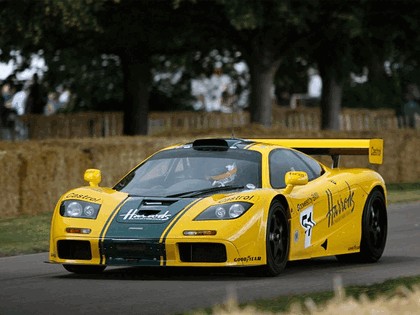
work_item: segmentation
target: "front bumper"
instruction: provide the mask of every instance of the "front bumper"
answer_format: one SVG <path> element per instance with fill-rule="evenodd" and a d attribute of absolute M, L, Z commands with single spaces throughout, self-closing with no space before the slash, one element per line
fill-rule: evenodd
<path fill-rule="evenodd" d="M 77 238 L 73 239 L 66 238 L 54 240 L 54 244 L 51 248 L 50 253 L 50 262 L 55 263 L 70 264 L 125 266 L 205 266 L 209 267 L 224 266 L 262 265 L 263 261 L 262 257 L 252 257 L 252 259 L 242 259 L 241 254 L 233 243 L 225 240 L 188 238 L 178 239 L 165 239 L 164 243 L 156 239 L 105 239 L 101 240 L 93 238 Z"/>

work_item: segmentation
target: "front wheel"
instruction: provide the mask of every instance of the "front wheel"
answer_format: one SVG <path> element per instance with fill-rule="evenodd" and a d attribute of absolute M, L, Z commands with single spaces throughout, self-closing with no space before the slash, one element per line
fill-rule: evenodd
<path fill-rule="evenodd" d="M 266 249 L 267 263 L 263 268 L 263 273 L 268 276 L 278 276 L 285 267 L 288 260 L 289 250 L 289 228 L 287 212 L 284 206 L 278 201 L 274 201 L 270 207 L 267 223 L 266 240 Z"/>
<path fill-rule="evenodd" d="M 97 274 L 102 272 L 106 267 L 107 266 L 97 265 L 79 265 L 63 264 L 63 266 L 67 271 L 78 274 Z"/>

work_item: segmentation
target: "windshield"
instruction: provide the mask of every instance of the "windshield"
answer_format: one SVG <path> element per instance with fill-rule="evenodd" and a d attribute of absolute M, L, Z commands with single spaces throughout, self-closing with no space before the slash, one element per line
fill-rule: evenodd
<path fill-rule="evenodd" d="M 223 151 L 203 151 L 183 148 L 181 149 L 174 149 L 160 152 L 153 156 L 123 178 L 114 188 L 119 191 L 125 192 L 131 195 L 158 197 L 164 197 L 199 191 L 207 192 L 217 191 L 217 186 L 226 191 L 230 187 L 237 189 L 240 187 L 256 188 L 261 186 L 261 156 L 258 152 L 239 149 Z M 213 190 L 206 190 L 209 188 L 216 188 Z"/>

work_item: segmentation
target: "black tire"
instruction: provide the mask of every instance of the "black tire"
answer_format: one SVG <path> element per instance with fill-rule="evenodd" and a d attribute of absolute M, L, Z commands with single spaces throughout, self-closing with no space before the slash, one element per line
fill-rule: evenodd
<path fill-rule="evenodd" d="M 262 267 L 262 273 L 267 276 L 276 276 L 282 272 L 285 267 L 288 260 L 290 244 L 289 241 L 289 228 L 287 212 L 284 206 L 278 201 L 273 201 L 270 207 L 267 223 L 266 240 L 266 248 L 267 264 Z"/>
<path fill-rule="evenodd" d="M 359 253 L 344 255 L 338 255 L 337 258 L 340 262 L 351 262 L 372 263 L 378 261 L 382 255 L 386 244 L 387 232 L 388 224 L 386 207 L 384 195 L 379 190 L 375 189 L 369 195 L 365 204 L 362 217 L 362 234 Z"/>
<path fill-rule="evenodd" d="M 63 264 L 63 266 L 67 271 L 78 274 L 98 274 L 103 272 L 106 267 L 106 266 L 99 265 L 101 266 L 93 265 L 79 265 Z"/>

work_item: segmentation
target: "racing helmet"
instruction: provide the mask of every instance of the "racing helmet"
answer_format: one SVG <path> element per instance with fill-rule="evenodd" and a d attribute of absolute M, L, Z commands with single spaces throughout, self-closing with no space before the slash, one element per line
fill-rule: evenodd
<path fill-rule="evenodd" d="M 212 183 L 212 186 L 219 187 L 225 186 L 225 185 L 230 183 L 233 182 L 237 174 L 237 168 L 236 163 L 232 163 L 232 164 L 225 165 L 224 167 L 214 168 L 212 169 L 208 178 Z"/>

